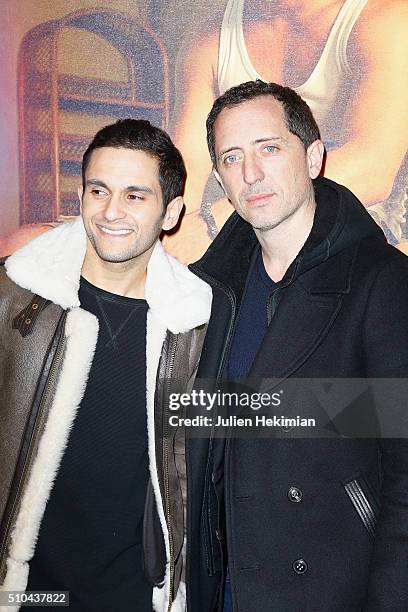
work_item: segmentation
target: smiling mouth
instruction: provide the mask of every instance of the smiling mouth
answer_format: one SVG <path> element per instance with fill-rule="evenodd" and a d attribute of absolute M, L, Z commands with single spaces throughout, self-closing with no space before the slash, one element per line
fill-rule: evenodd
<path fill-rule="evenodd" d="M 111 236 L 120 236 L 127 235 L 133 232 L 133 230 L 129 229 L 113 229 L 102 226 L 98 226 L 99 230 L 104 233 Z"/>

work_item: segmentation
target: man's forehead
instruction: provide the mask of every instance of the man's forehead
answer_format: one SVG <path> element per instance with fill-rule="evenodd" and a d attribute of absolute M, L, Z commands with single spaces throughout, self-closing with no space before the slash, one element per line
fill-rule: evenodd
<path fill-rule="evenodd" d="M 127 177 L 130 182 L 141 175 L 146 175 L 153 179 L 159 180 L 159 164 L 157 158 L 145 151 L 125 148 L 101 147 L 92 151 L 85 173 L 87 178 L 91 178 L 95 173 L 102 174 L 106 177 Z"/>
<path fill-rule="evenodd" d="M 225 118 L 229 116 L 244 115 L 251 114 L 254 118 L 258 115 L 268 115 L 274 118 L 284 118 L 284 111 L 283 104 L 277 100 L 271 95 L 262 95 L 248 100 L 244 100 L 236 104 L 232 104 L 222 109 L 216 121 L 217 121 L 221 118 Z"/>
<path fill-rule="evenodd" d="M 289 140 L 291 135 L 286 124 L 284 110 L 282 104 L 271 96 L 262 96 L 242 103 L 224 108 L 217 117 L 214 126 L 215 141 L 218 148 L 225 145 L 234 146 L 233 140 L 237 142 L 242 141 L 254 143 L 268 139 L 274 139 Z"/>
<path fill-rule="evenodd" d="M 151 153 L 143 150 L 120 147 L 98 147 L 91 152 L 88 165 L 95 164 L 103 164 L 115 166 L 125 164 L 138 166 L 142 164 L 159 169 L 158 168 L 158 159 Z"/>

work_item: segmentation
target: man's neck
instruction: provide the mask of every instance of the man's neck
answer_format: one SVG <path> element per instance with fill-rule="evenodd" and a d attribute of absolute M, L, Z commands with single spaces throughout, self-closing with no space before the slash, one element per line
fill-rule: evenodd
<path fill-rule="evenodd" d="M 143 254 L 129 261 L 116 263 L 108 262 L 100 259 L 88 241 L 87 249 L 81 272 L 81 275 L 89 282 L 97 287 L 118 295 L 134 298 L 144 298 L 148 263 L 153 250 L 154 246 Z"/>
<path fill-rule="evenodd" d="M 276 282 L 281 281 L 290 265 L 296 257 L 306 241 L 312 228 L 316 206 L 313 190 L 310 196 L 298 210 L 276 227 L 267 231 L 254 230 L 260 244 L 265 268 L 270 278 Z"/>

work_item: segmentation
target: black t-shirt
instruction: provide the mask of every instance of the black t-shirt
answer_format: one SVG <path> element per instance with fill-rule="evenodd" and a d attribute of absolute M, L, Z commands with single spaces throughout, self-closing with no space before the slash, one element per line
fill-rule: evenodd
<path fill-rule="evenodd" d="M 82 308 L 96 315 L 99 321 L 99 333 L 96 350 L 83 399 L 79 408 L 44 516 L 34 557 L 31 563 L 27 590 L 70 590 L 70 610 L 100 612 L 151 612 L 152 588 L 144 578 L 142 560 L 142 532 L 144 505 L 149 474 L 147 442 L 146 391 L 146 324 L 147 304 L 145 300 L 123 297 L 102 290 L 81 279 L 79 297 Z"/>

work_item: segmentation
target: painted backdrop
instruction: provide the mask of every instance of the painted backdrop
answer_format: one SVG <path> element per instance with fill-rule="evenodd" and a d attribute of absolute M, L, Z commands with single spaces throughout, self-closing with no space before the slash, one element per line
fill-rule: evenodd
<path fill-rule="evenodd" d="M 0 254 L 7 254 L 24 242 L 68 216 L 79 214 L 79 205 L 76 194 L 82 153 L 96 130 L 120 117 L 144 117 L 168 130 L 184 155 L 189 175 L 185 196 L 186 211 L 179 231 L 163 238 L 167 248 L 183 261 L 193 261 L 201 255 L 232 211 L 211 173 L 211 166 L 205 143 L 205 119 L 215 97 L 234 84 L 257 78 L 289 85 L 307 100 L 317 119 L 327 151 L 325 174 L 350 188 L 362 200 L 391 243 L 407 250 L 408 165 L 407 146 L 408 38 L 408 4 L 400 0 L 220 0 L 197 3 L 191 0 L 112 1 L 70 0 L 3 0 L 1 91 L 0 104 L 2 123 L 0 166 Z"/>

